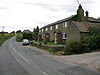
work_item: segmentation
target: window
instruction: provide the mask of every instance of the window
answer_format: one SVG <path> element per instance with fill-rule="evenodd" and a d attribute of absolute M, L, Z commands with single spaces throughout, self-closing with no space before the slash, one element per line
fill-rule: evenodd
<path fill-rule="evenodd" d="M 52 26 L 51 25 L 50 30 L 52 30 Z"/>
<path fill-rule="evenodd" d="M 58 25 L 56 25 L 56 29 L 58 29 Z"/>
<path fill-rule="evenodd" d="M 61 39 L 66 39 L 67 36 L 66 33 L 61 33 L 63 34 L 63 38 Z"/>
<path fill-rule="evenodd" d="M 42 31 L 43 33 L 43 28 Z"/>
<path fill-rule="evenodd" d="M 48 31 L 48 28 L 46 28 L 46 31 Z"/>
<path fill-rule="evenodd" d="M 45 34 L 43 32 L 42 37 L 45 37 Z"/>
<path fill-rule="evenodd" d="M 65 22 L 64 25 L 64 27 L 67 27 L 67 22 Z"/>

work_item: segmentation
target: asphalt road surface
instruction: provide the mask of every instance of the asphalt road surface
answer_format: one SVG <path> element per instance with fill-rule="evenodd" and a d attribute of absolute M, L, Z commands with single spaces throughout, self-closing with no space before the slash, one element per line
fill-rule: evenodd
<path fill-rule="evenodd" d="M 0 48 L 0 75 L 100 75 L 100 73 L 98 72 L 93 71 L 82 67 L 74 64 L 68 63 L 64 63 L 62 60 L 54 58 L 55 57 L 50 56 L 46 56 L 39 52 L 29 47 L 25 46 L 22 45 L 22 44 L 15 41 L 15 37 L 14 37 L 10 39 L 5 42 Z"/>

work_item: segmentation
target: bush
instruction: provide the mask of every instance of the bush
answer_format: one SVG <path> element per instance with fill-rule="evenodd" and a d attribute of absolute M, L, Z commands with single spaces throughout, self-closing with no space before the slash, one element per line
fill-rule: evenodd
<path fill-rule="evenodd" d="M 12 37 L 13 36 L 15 35 L 7 34 L 3 34 L 5 35 L 0 35 L 0 46 L 8 39 Z"/>
<path fill-rule="evenodd" d="M 49 48 L 47 49 L 50 53 L 54 53 L 53 54 L 57 52 L 57 50 L 53 48 Z"/>
<path fill-rule="evenodd" d="M 23 35 L 23 39 L 25 39 L 32 40 L 33 38 L 33 37 L 32 33 L 25 33 L 24 31 Z"/>
<path fill-rule="evenodd" d="M 17 33 L 16 36 L 16 41 L 18 42 L 22 42 L 23 37 L 22 33 Z"/>
<path fill-rule="evenodd" d="M 45 44 L 47 45 L 47 42 L 45 40 L 44 43 Z"/>
<path fill-rule="evenodd" d="M 99 34 L 94 33 L 90 35 L 84 39 L 84 42 L 85 46 L 91 49 L 95 49 L 100 48 L 100 34 Z"/>
<path fill-rule="evenodd" d="M 83 52 L 82 49 L 82 44 L 79 42 L 75 40 L 69 40 L 66 44 L 65 46 L 64 53 L 69 55 L 70 54 L 78 54 Z"/>

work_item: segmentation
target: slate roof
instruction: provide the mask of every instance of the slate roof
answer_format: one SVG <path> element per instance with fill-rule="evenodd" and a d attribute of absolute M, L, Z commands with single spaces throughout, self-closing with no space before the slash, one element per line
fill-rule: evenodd
<path fill-rule="evenodd" d="M 75 27 L 76 26 L 77 29 L 81 32 L 91 32 L 89 30 L 89 26 L 86 26 L 85 23 L 81 22 L 76 22 L 72 21 L 72 23 Z"/>
<path fill-rule="evenodd" d="M 41 29 L 51 26 L 64 22 L 69 20 L 73 18 L 75 15 L 73 15 L 69 17 L 61 20 L 59 20 L 53 23 L 47 25 L 41 28 L 39 29 Z"/>

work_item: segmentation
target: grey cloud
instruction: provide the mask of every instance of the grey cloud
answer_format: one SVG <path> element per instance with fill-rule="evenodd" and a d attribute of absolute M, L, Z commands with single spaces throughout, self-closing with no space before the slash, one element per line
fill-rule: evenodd
<path fill-rule="evenodd" d="M 22 4 L 33 5 L 38 6 L 51 11 L 58 12 L 56 11 L 61 11 L 63 7 L 67 6 L 65 5 L 56 5 L 58 4 L 54 5 L 56 4 L 52 4 L 40 3 L 24 3 Z"/>

